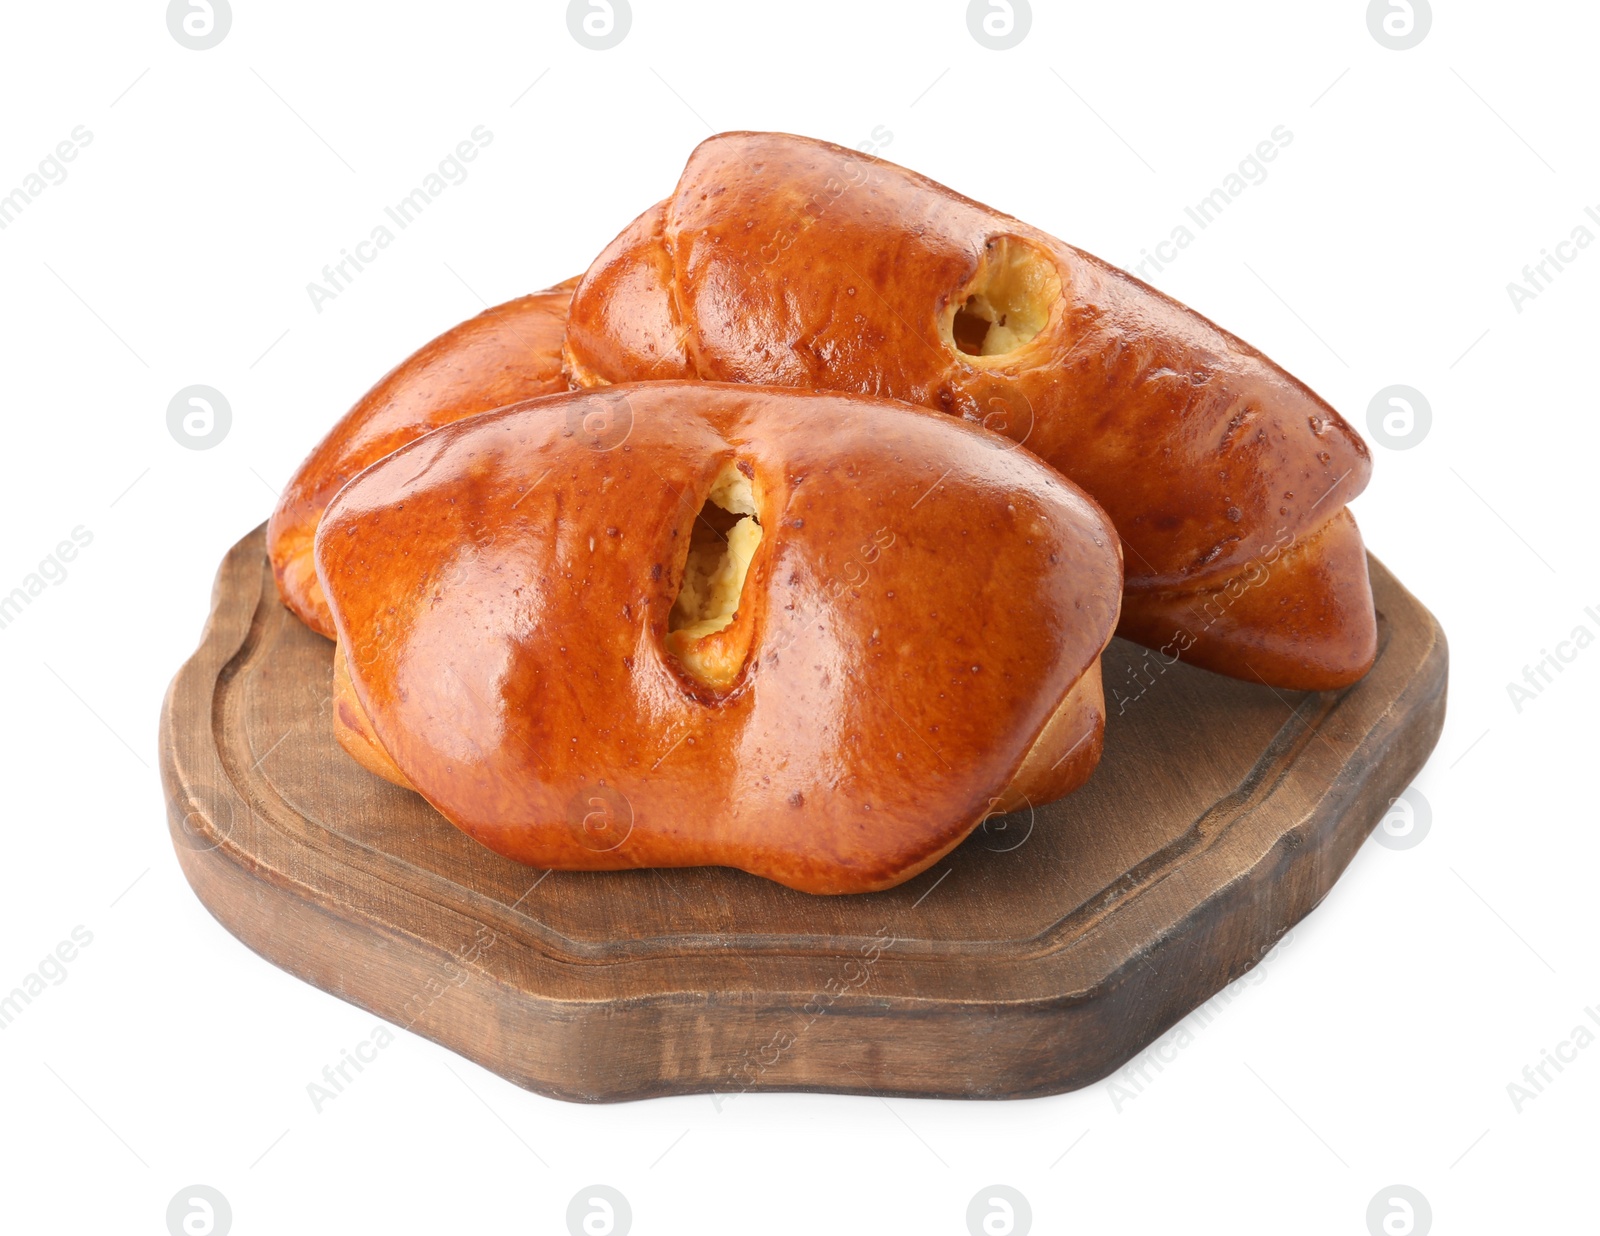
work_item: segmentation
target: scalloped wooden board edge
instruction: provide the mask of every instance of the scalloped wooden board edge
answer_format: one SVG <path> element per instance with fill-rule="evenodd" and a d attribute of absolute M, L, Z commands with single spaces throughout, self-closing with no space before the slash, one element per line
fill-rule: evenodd
<path fill-rule="evenodd" d="M 254 673 L 253 690 L 278 690 L 293 665 L 260 674 L 263 629 L 280 619 L 259 527 L 232 548 L 219 569 L 201 645 L 172 681 L 161 714 L 161 768 L 175 853 L 196 895 L 219 922 L 258 954 L 315 986 L 438 1042 L 524 1087 L 573 1101 L 610 1101 L 679 1093 L 802 1090 L 931 1097 L 1010 1098 L 1059 1093 L 1101 1080 L 1246 971 L 1325 897 L 1369 833 L 1426 760 L 1443 728 L 1448 652 L 1438 621 L 1375 559 L 1368 560 L 1384 633 L 1377 665 L 1347 691 L 1304 696 L 1236 792 L 1218 803 L 1202 844 L 1133 866 L 1098 899 L 1025 944 L 878 943 L 857 933 L 818 943 L 801 900 L 790 921 L 761 936 L 637 944 L 619 922 L 615 955 L 578 949 L 511 902 L 338 837 L 339 785 L 299 812 L 242 773 L 249 743 L 223 702 L 235 675 Z M 680 875 L 737 898 L 751 877 L 695 868 Z M 565 896 L 581 896 L 612 873 L 572 873 Z M 370 776 L 352 762 L 333 763 L 340 779 Z M 1186 753 L 1163 750 L 1150 775 Z M 1195 759 L 1217 735 L 1196 736 Z M 907 903 L 889 899 L 886 919 Z"/>

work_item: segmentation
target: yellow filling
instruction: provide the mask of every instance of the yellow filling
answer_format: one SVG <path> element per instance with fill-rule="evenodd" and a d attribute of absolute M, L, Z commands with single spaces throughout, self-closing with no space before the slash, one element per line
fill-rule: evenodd
<path fill-rule="evenodd" d="M 974 281 L 956 298 L 940 326 L 947 346 L 966 356 L 997 357 L 1015 350 L 1035 338 L 1048 322 L 1051 308 L 1062 292 L 1061 277 L 1049 255 L 1021 238 L 998 236 L 990 239 Z"/>
<path fill-rule="evenodd" d="M 713 686 L 726 686 L 739 674 L 748 653 L 750 634 L 748 627 L 738 632 L 726 631 L 735 620 L 750 564 L 763 536 L 753 482 L 730 461 L 719 474 L 693 527 L 682 583 L 668 619 L 667 647 L 692 677 Z"/>

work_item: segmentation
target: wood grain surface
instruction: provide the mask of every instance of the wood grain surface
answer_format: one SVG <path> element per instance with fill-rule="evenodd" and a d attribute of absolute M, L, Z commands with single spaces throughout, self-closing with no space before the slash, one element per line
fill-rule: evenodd
<path fill-rule="evenodd" d="M 162 770 L 176 855 L 199 898 L 220 922 L 257 953 L 308 982 L 440 1043 L 525 1087 L 571 1100 L 608 1101 L 675 1093 L 801 1090 L 957 1097 L 1019 1097 L 1061 1092 L 1102 1079 L 1252 965 L 1322 898 L 1435 745 L 1444 719 L 1447 649 L 1439 624 L 1375 559 L 1369 563 L 1379 616 L 1380 656 L 1368 677 L 1342 692 L 1288 693 L 1174 664 L 1118 639 L 1105 656 L 1109 717 L 1103 762 L 1083 790 L 1058 803 L 989 820 L 946 859 L 900 888 L 862 896 L 814 897 L 726 868 L 551 874 L 498 857 L 453 828 L 420 798 L 369 775 L 335 744 L 330 725 L 331 643 L 302 626 L 276 599 L 259 528 L 232 549 L 220 568 L 201 646 L 173 680 L 161 718 Z"/>

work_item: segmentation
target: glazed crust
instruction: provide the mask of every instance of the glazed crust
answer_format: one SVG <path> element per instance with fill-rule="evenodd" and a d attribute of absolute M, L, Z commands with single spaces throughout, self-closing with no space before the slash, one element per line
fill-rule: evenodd
<path fill-rule="evenodd" d="M 1047 722 L 1009 784 L 991 799 L 986 817 L 1044 805 L 1079 788 L 1095 769 L 1103 750 L 1105 716 L 1104 689 L 1098 660 L 1080 679 Z M 349 755 L 370 772 L 406 790 L 417 789 L 397 766 L 379 741 L 352 682 L 343 646 L 336 642 L 334 658 L 333 723 L 336 740 Z"/>
<path fill-rule="evenodd" d="M 283 601 L 309 626 L 332 639 L 335 629 L 316 577 L 312 554 L 315 530 L 328 501 L 361 470 L 424 433 L 462 418 L 567 388 L 560 353 L 573 281 L 490 308 L 426 344 L 379 381 L 325 436 L 290 480 L 268 524 L 268 552 Z"/>
<path fill-rule="evenodd" d="M 1241 678 L 1307 690 L 1329 690 L 1348 685 L 1351 665 L 1343 643 L 1329 639 L 1329 632 L 1366 630 L 1372 622 L 1366 553 L 1356 522 L 1345 508 L 1302 539 L 1261 543 L 1255 558 L 1241 572 L 1213 587 L 1146 592 L 1132 618 L 1125 612 L 1118 633 L 1165 653 L 1168 659 L 1186 658 Z"/>
<path fill-rule="evenodd" d="M 643 374 L 838 390 L 887 396 L 978 420 L 1014 438 L 1094 495 L 1112 518 L 1127 551 L 1122 633 L 1156 647 L 1185 645 L 1184 659 L 1230 674 L 1299 689 L 1345 685 L 1365 674 L 1376 654 L 1375 618 L 1358 534 L 1341 512 L 1369 479 L 1367 446 L 1332 407 L 1249 345 L 1124 272 L 1033 228 L 897 166 L 834 145 L 781 134 L 731 133 L 708 139 L 693 153 L 673 196 L 639 218 L 601 255 L 574 293 L 565 352 L 569 375 L 579 384 L 623 381 Z M 1034 256 L 1060 281 L 1037 335 L 1000 355 L 969 356 L 952 342 L 952 316 L 1007 246 Z M 1245 575 L 1253 578 L 1251 603 L 1200 633 L 1187 626 L 1189 613 Z M 1301 570 L 1260 573 L 1262 554 L 1286 542 L 1301 546 Z"/>
<path fill-rule="evenodd" d="M 554 396 L 456 423 L 397 451 L 350 482 L 326 509 L 315 551 L 357 709 L 342 719 L 452 822 L 501 855 L 562 870 L 728 864 L 816 894 L 888 888 L 925 869 L 1003 804 L 1074 788 L 1094 766 L 1103 722 L 1098 659 L 1116 624 L 1122 577 L 1116 538 L 1102 510 L 1075 486 L 1002 437 L 903 405 L 855 397 L 676 381 Z M 666 624 L 680 585 L 691 531 L 715 477 L 731 462 L 753 479 L 762 530 L 733 622 L 750 640 L 742 672 L 724 691 L 697 683 L 665 648 Z"/>
<path fill-rule="evenodd" d="M 376 736 L 355 692 L 343 646 L 336 643 L 334 654 L 333 716 L 335 737 L 344 751 L 370 772 L 408 790 L 416 789 L 389 756 Z"/>

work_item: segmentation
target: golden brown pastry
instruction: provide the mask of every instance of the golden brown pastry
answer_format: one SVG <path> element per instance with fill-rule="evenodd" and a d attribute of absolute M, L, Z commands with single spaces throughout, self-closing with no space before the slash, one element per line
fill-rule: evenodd
<path fill-rule="evenodd" d="M 1063 795 L 1086 779 L 1100 755 L 1104 713 L 1098 659 L 1115 627 L 1122 580 L 1117 539 L 1103 512 L 1073 484 L 997 434 L 900 404 L 860 397 L 672 381 L 553 396 L 455 423 L 397 451 L 350 482 L 327 507 L 316 537 L 316 566 L 339 635 L 336 717 L 341 742 L 371 770 L 419 790 L 448 819 L 489 848 L 522 862 L 567 870 L 727 864 L 815 893 L 873 891 L 909 879 L 959 843 L 987 814 Z"/>
<path fill-rule="evenodd" d="M 268 550 L 281 595 L 287 606 L 312 628 L 332 638 L 333 624 L 316 579 L 312 550 L 315 528 L 328 501 L 357 473 L 404 444 L 441 425 L 482 412 L 567 388 L 559 358 L 567 308 L 576 279 L 489 309 L 431 341 L 388 373 L 332 428 L 291 478 L 268 524 Z"/>
<path fill-rule="evenodd" d="M 1276 686 L 1316 689 L 1344 686 L 1366 673 L 1376 653 L 1375 619 L 1360 534 L 1344 506 L 1367 484 L 1371 460 L 1362 440 L 1333 408 L 1246 343 L 1124 272 L 1031 227 L 895 165 L 826 143 L 780 134 L 732 133 L 710 138 L 693 153 L 673 195 L 631 224 L 593 264 L 573 296 L 566 346 L 568 370 L 582 386 L 641 378 L 694 378 L 856 392 L 892 397 L 980 421 L 1021 442 L 1087 490 L 1108 511 L 1124 543 L 1127 575 L 1120 634 L 1198 665 Z"/>

